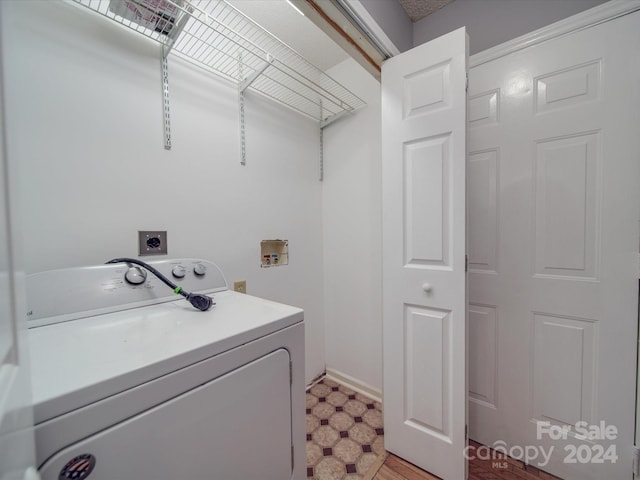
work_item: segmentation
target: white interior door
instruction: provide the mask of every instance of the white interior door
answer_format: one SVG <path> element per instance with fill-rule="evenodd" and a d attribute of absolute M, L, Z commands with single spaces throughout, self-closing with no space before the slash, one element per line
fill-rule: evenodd
<path fill-rule="evenodd" d="M 2 58 L 2 28 L 0 24 L 0 480 L 17 479 L 35 480 L 39 477 L 33 466 L 35 462 L 32 411 L 30 403 L 31 396 L 29 369 L 27 360 L 28 354 L 24 344 L 26 324 L 26 303 L 24 298 L 23 277 L 19 273 L 20 264 L 13 248 L 15 236 L 15 224 L 12 220 L 9 187 L 9 167 L 6 155 Z M 0 4 L 0 18 L 2 9 Z"/>
<path fill-rule="evenodd" d="M 517 456 L 530 446 L 528 462 L 565 479 L 631 479 L 635 399 L 638 304 L 637 260 L 640 210 L 640 167 L 639 154 L 640 68 L 637 53 L 640 46 L 640 12 L 536 45 L 470 69 L 469 84 L 469 232 L 470 438 L 490 446 L 504 446 Z M 594 436 L 605 436 L 602 425 L 611 426 L 607 439 L 582 439 L 577 428 L 595 426 Z M 561 428 L 569 428 L 565 439 L 555 439 Z"/>
<path fill-rule="evenodd" d="M 383 258 L 383 348 L 385 448 L 415 464 L 445 479 L 460 480 L 466 477 L 466 462 L 464 458 L 466 412 L 465 299 L 465 244 L 466 82 L 467 38 L 463 28 L 387 60 L 382 70 Z"/>

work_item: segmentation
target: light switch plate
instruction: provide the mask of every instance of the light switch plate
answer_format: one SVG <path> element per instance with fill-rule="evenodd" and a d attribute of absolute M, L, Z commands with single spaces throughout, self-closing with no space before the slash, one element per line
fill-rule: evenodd
<path fill-rule="evenodd" d="M 152 255 L 167 255 L 167 231 L 138 231 L 139 251 L 139 256 Z"/>

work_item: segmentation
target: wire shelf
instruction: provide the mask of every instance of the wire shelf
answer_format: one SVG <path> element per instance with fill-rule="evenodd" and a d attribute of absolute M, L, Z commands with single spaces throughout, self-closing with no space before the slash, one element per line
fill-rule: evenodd
<path fill-rule="evenodd" d="M 72 0 L 163 45 L 165 56 L 171 52 L 195 64 L 236 83 L 242 92 L 246 87 L 326 125 L 345 113 L 352 112 L 365 105 L 364 101 L 330 77 L 224 0 Z"/>

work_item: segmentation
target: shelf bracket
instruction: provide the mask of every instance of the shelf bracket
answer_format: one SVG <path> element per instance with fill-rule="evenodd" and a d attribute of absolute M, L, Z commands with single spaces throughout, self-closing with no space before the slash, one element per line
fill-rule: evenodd
<path fill-rule="evenodd" d="M 161 62 L 162 70 L 163 96 L 163 112 L 164 134 L 164 147 L 167 151 L 171 149 L 171 132 L 169 91 L 168 68 L 168 56 L 176 40 L 181 33 L 190 17 L 184 10 L 182 15 L 178 21 L 173 27 L 167 36 L 167 40 L 162 47 L 162 58 Z"/>
<path fill-rule="evenodd" d="M 319 107 L 320 113 L 319 111 L 320 118 L 319 118 L 320 150 L 319 177 L 319 181 L 323 182 L 324 176 L 324 128 L 322 124 L 323 113 L 323 109 L 322 100 L 321 99 L 319 103 Z"/>
<path fill-rule="evenodd" d="M 320 165 L 319 180 L 323 182 L 324 174 L 324 129 L 331 124 L 347 115 L 353 112 L 346 110 L 333 115 L 323 120 L 323 110 L 322 101 L 321 99 L 319 105 L 320 109 L 319 129 L 320 135 Z"/>
<path fill-rule="evenodd" d="M 240 87 L 238 90 L 239 110 L 240 132 L 240 142 L 241 156 L 240 161 L 241 165 L 246 165 L 246 148 L 245 125 L 245 102 L 244 91 Z M 238 73 L 239 81 L 242 82 L 244 75 L 244 71 L 242 59 L 242 51 L 238 55 Z"/>
<path fill-rule="evenodd" d="M 164 134 L 164 147 L 167 151 L 171 149 L 171 135 L 170 112 L 169 91 L 168 68 L 168 63 L 167 59 L 164 55 L 161 62 L 162 66 L 163 99 L 163 112 Z"/>
<path fill-rule="evenodd" d="M 269 66 L 273 63 L 274 59 L 271 55 L 267 55 L 267 59 L 265 63 L 253 72 L 250 76 L 245 79 L 242 79 L 241 83 L 238 86 L 239 92 L 243 93 Z"/>
<path fill-rule="evenodd" d="M 353 113 L 349 111 L 344 111 L 340 112 L 320 121 L 320 128 L 323 129 L 334 122 L 342 118 L 348 114 L 349 114 Z"/>
<path fill-rule="evenodd" d="M 258 68 L 248 77 L 244 79 L 244 65 L 242 61 L 242 53 L 239 53 L 238 58 L 238 75 L 240 83 L 238 85 L 239 108 L 240 126 L 241 159 L 240 161 L 241 165 L 246 165 L 246 144 L 245 121 L 245 92 L 248 87 L 271 65 L 274 60 L 272 56 L 268 54 L 266 62 Z"/>

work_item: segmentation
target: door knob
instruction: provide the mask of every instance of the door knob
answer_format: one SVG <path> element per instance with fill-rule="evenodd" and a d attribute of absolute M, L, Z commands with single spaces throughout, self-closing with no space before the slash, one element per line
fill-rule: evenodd
<path fill-rule="evenodd" d="M 430 293 L 432 290 L 432 285 L 428 283 L 424 283 L 422 286 L 423 291 L 426 293 Z"/>

